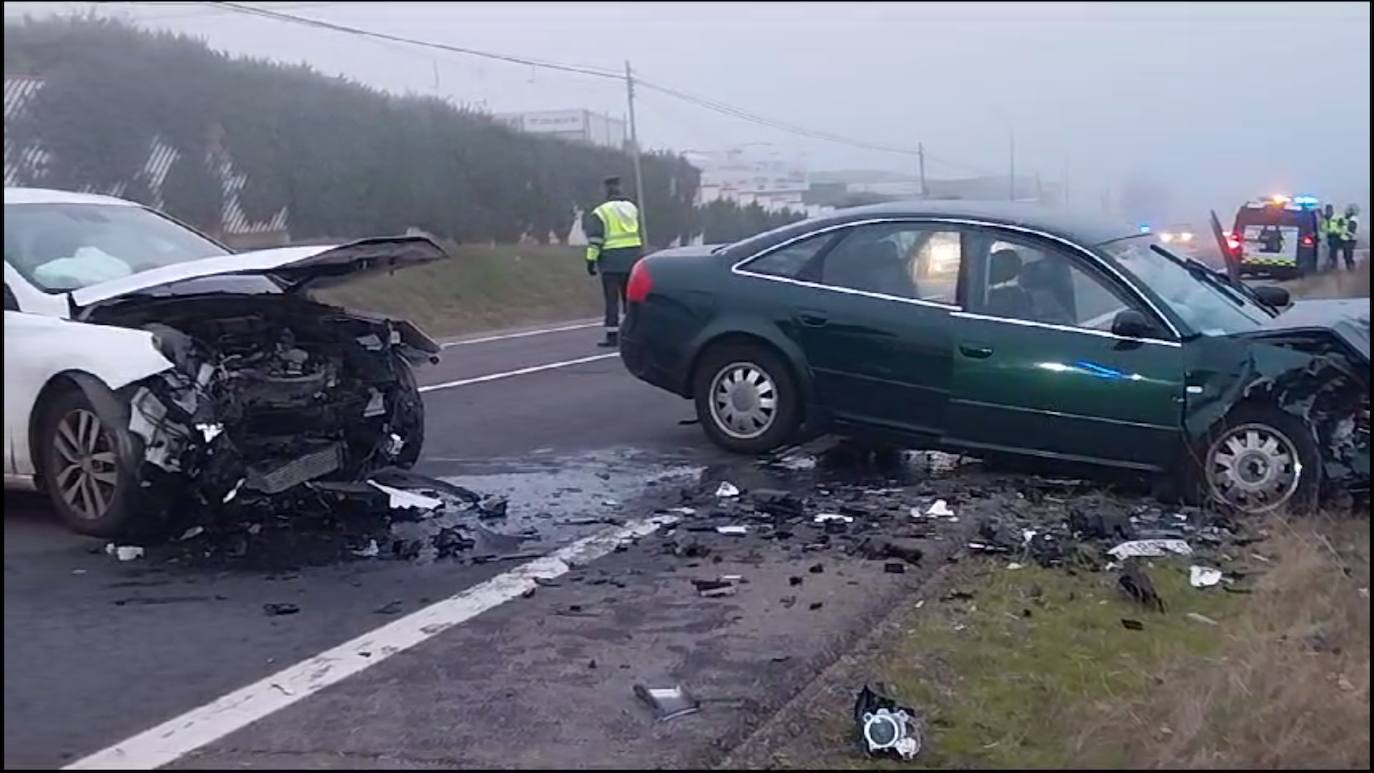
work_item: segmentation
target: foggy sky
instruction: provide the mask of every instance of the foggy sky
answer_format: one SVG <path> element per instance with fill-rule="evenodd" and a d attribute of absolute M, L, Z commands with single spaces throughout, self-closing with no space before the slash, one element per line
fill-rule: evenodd
<path fill-rule="evenodd" d="M 888 145 L 926 146 L 930 178 L 1007 172 L 1009 135 L 1015 133 L 1017 171 L 1058 183 L 1067 170 L 1072 205 L 1096 209 L 1105 190 L 1118 190 L 1135 173 L 1167 185 L 1178 213 L 1201 218 L 1209 206 L 1227 215 L 1243 199 L 1278 190 L 1368 205 L 1370 163 L 1370 11 L 1367 3 L 996 4 L 802 3 L 445 3 L 258 3 L 257 5 L 383 32 L 563 63 L 622 69 L 627 58 L 642 77 L 786 122 Z M 435 94 L 495 111 L 585 108 L 624 115 L 624 84 L 346 36 L 193 4 L 103 3 L 100 12 L 194 35 L 229 52 L 299 62 L 389 90 Z M 915 159 L 804 138 L 731 118 L 649 91 L 641 91 L 637 111 L 644 146 L 688 151 L 764 141 L 805 155 L 810 169 L 864 168 L 914 172 Z M 88 9 L 90 3 L 6 3 L 6 16 Z"/>

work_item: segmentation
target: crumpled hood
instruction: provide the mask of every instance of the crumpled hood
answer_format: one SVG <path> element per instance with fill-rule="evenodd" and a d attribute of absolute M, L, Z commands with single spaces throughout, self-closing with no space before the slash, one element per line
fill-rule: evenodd
<path fill-rule="evenodd" d="M 1330 331 L 1362 356 L 1367 366 L 1370 360 L 1370 300 L 1366 298 L 1356 299 L 1309 300 L 1295 302 L 1292 306 L 1262 326 L 1265 331 L 1287 332 L 1315 330 Z"/>
<path fill-rule="evenodd" d="M 371 238 L 338 245 L 282 247 L 207 258 L 158 268 L 83 287 L 71 292 L 72 302 L 79 307 L 85 307 L 117 297 L 187 280 L 219 275 L 263 275 L 275 279 L 291 292 L 308 286 L 319 287 L 349 276 L 422 264 L 445 258 L 447 254 L 429 238 L 408 236 Z"/>

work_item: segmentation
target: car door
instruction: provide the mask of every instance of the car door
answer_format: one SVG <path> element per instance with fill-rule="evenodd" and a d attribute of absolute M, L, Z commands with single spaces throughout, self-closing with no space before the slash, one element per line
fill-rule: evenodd
<path fill-rule="evenodd" d="M 810 365 L 816 397 L 836 420 L 919 435 L 938 436 L 943 430 L 950 377 L 952 344 L 946 327 L 950 311 L 956 308 L 960 258 L 959 234 L 948 227 L 906 221 L 857 224 L 845 229 L 806 267 L 802 278 L 815 288 L 810 294 L 795 296 L 793 332 Z"/>
<path fill-rule="evenodd" d="M 17 474 L 16 440 L 19 409 L 12 403 L 11 394 L 18 398 L 16 385 L 11 383 L 14 369 L 10 360 L 13 348 L 9 339 L 14 317 L 19 315 L 19 308 L 17 300 L 7 281 L 4 286 L 4 329 L 5 333 L 4 390 L 5 395 L 4 406 L 4 474 L 9 475 Z"/>
<path fill-rule="evenodd" d="M 964 297 L 968 310 L 953 313 L 954 359 L 947 440 L 955 445 L 1149 469 L 1165 468 L 1176 456 L 1184 399 L 1184 369 L 1181 345 L 1137 293 L 1104 267 L 1095 256 L 1051 239 L 997 229 L 975 229 L 965 236 L 969 254 Z M 1128 338 L 1111 333 L 1113 320 L 1122 309 L 1138 310 L 1157 326 L 1158 333 L 1144 338 Z"/>

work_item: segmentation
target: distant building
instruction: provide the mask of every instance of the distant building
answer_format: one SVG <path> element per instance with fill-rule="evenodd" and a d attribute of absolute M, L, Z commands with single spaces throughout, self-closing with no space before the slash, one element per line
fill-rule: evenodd
<path fill-rule="evenodd" d="M 756 204 L 770 211 L 790 210 L 800 212 L 808 211 L 804 198 L 809 186 L 807 170 L 804 161 L 798 156 L 788 154 L 770 145 L 752 144 L 723 150 L 707 151 L 688 151 L 683 154 L 691 164 L 702 171 L 697 200 L 699 206 L 718 200 L 730 201 L 742 206 Z"/>
<path fill-rule="evenodd" d="M 991 201 L 1003 201 L 1013 198 L 1008 176 L 995 175 L 952 179 L 926 179 L 924 191 L 919 175 L 881 170 L 844 170 L 828 172 L 816 172 L 811 175 L 811 191 L 806 200 L 814 204 L 839 204 L 846 200 L 864 200 L 875 197 L 894 200 L 929 198 L 938 200 L 943 199 Z M 1057 205 L 1063 198 L 1060 184 L 1043 182 L 1037 177 L 1018 177 L 1015 182 L 1015 201 Z"/>
<path fill-rule="evenodd" d="M 554 137 L 564 140 L 619 150 L 625 147 L 627 136 L 625 121 L 587 110 L 576 109 L 572 110 L 553 110 L 498 114 L 492 117 L 498 122 L 524 132 Z"/>

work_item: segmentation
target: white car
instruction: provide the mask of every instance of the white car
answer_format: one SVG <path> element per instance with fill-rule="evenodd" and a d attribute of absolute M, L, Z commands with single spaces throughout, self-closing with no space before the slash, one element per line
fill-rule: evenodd
<path fill-rule="evenodd" d="M 155 530 L 167 515 L 197 507 L 202 513 L 267 501 L 282 506 L 328 482 L 355 481 L 373 469 L 414 464 L 423 444 L 424 412 L 411 365 L 437 360 L 439 345 L 408 322 L 368 317 L 311 300 L 305 290 L 345 277 L 446 258 L 434 241 L 416 237 L 369 239 L 331 247 L 288 247 L 238 253 L 143 205 L 110 197 L 37 189 L 5 188 L 4 221 L 4 458 L 6 486 L 46 490 L 62 520 L 79 532 L 106 537 Z"/>

